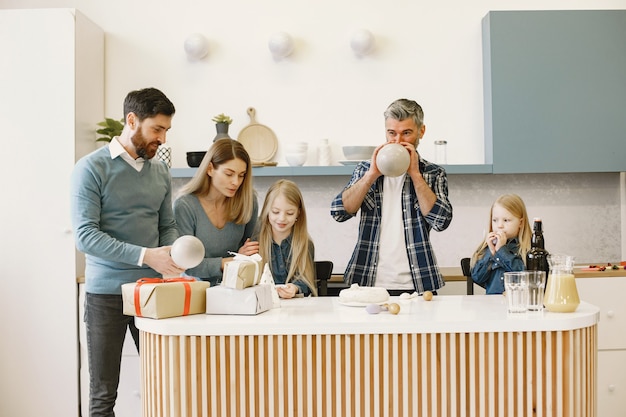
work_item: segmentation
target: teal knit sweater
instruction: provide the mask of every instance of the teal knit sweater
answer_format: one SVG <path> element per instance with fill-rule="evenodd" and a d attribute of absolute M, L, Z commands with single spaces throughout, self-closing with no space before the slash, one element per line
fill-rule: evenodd
<path fill-rule="evenodd" d="M 85 279 L 87 292 L 98 294 L 121 294 L 121 285 L 145 277 L 160 277 L 157 272 L 145 265 L 137 266 L 142 247 L 153 248 L 172 244 L 178 236 L 172 208 L 171 178 L 168 167 L 159 160 L 147 160 L 139 173 L 119 156 L 112 160 L 108 145 L 80 159 L 77 163 L 72 174 L 71 195 L 72 222 L 78 250 L 86 254 L 86 264 Z"/>

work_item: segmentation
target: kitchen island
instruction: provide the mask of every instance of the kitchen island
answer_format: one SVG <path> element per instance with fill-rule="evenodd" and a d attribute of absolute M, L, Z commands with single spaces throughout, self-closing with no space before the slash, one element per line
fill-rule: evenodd
<path fill-rule="evenodd" d="M 368 315 L 364 308 L 343 306 L 336 297 L 283 300 L 282 307 L 254 316 L 198 315 L 161 320 L 140 318 L 136 320 L 141 333 L 142 400 L 144 416 L 446 416 L 596 416 L 597 325 L 600 309 L 583 301 L 574 313 L 537 313 L 507 314 L 504 296 L 437 296 L 432 301 L 391 299 L 401 304 L 400 314 Z"/>

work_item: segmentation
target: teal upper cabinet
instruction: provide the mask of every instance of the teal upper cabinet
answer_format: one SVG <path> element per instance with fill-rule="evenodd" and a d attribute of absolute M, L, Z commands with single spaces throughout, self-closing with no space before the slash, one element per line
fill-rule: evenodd
<path fill-rule="evenodd" d="M 483 20 L 483 50 L 485 106 L 486 163 L 493 163 L 493 173 L 626 172 L 626 10 L 588 11 L 497 11 L 488 13 Z"/>

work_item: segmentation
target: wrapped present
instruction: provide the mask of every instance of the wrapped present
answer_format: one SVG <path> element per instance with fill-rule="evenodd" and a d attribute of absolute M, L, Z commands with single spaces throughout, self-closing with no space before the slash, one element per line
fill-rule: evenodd
<path fill-rule="evenodd" d="M 143 278 L 134 283 L 122 284 L 123 314 L 157 319 L 204 313 L 206 307 L 206 290 L 210 285 L 210 283 L 189 278 L 180 277 L 164 279 L 156 278 Z"/>
<path fill-rule="evenodd" d="M 225 287 L 241 290 L 258 284 L 263 270 L 263 262 L 261 257 L 257 254 L 251 256 L 247 256 L 239 254 L 235 254 L 234 260 L 225 264 L 222 279 L 222 285 L 227 286 Z"/>
<path fill-rule="evenodd" d="M 262 275 L 260 279 L 260 284 L 266 284 L 270 285 L 271 289 L 272 297 L 272 308 L 280 308 L 281 304 L 280 302 L 280 298 L 277 291 L 274 279 L 268 264 L 265 264 Z"/>
<path fill-rule="evenodd" d="M 273 306 L 271 287 L 269 284 L 260 284 L 240 290 L 227 287 L 223 285 L 207 288 L 206 293 L 206 314 L 212 314 L 239 315 L 255 315 L 271 309 Z"/>

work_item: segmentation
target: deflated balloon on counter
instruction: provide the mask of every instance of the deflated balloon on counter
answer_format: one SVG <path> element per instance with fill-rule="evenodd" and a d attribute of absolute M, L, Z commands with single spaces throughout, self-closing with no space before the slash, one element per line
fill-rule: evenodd
<path fill-rule="evenodd" d="M 366 312 L 370 314 L 377 314 L 381 312 L 382 310 L 381 306 L 377 304 L 368 304 L 366 307 Z"/>
<path fill-rule="evenodd" d="M 377 304 L 367 304 L 366 309 L 367 313 L 372 314 L 377 314 L 385 310 L 392 314 L 396 315 L 400 312 L 400 308 L 399 304 L 395 303 L 386 303 L 381 306 Z"/>

